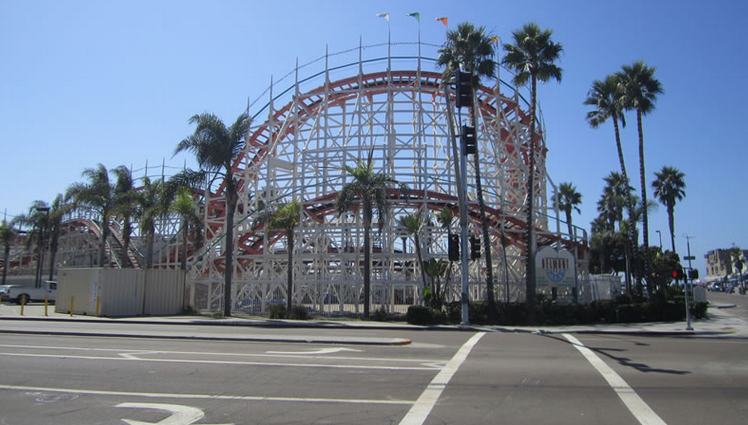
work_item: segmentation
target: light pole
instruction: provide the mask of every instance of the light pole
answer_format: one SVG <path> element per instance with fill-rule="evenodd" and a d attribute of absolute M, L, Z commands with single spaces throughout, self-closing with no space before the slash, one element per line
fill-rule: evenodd
<path fill-rule="evenodd" d="M 43 273 L 43 267 L 45 247 L 45 237 L 44 233 L 48 224 L 50 208 L 45 206 L 38 206 L 34 208 L 38 212 L 42 212 L 46 213 L 44 220 L 40 226 L 40 230 L 38 246 L 39 253 L 37 263 L 37 267 L 35 279 L 35 287 L 40 289 L 41 285 L 41 281 Z"/>
<path fill-rule="evenodd" d="M 656 230 L 657 235 L 658 233 L 659 241 L 659 245 L 661 252 L 662 250 L 662 239 L 661 232 L 660 230 Z"/>
<path fill-rule="evenodd" d="M 691 322 L 691 317 L 689 305 L 689 286 L 690 280 L 687 272 L 684 276 L 684 297 L 686 310 L 687 322 L 687 326 L 686 330 L 692 331 L 693 329 Z M 687 256 L 683 258 L 688 261 L 688 269 L 689 273 L 692 269 L 691 261 L 696 258 L 691 255 L 690 248 L 690 240 L 692 237 L 688 235 L 684 235 L 687 240 Z"/>

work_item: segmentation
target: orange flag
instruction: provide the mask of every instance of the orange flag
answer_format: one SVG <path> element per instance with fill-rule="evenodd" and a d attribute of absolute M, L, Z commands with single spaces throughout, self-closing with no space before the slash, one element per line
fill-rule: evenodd
<path fill-rule="evenodd" d="M 448 17 L 439 17 L 434 20 L 440 22 L 446 27 L 448 26 Z"/>

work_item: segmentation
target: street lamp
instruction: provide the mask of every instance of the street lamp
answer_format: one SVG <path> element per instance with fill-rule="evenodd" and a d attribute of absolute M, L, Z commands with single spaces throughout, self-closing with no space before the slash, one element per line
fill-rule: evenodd
<path fill-rule="evenodd" d="M 35 281 L 35 287 L 40 289 L 43 270 L 43 266 L 45 247 L 44 239 L 45 237 L 44 233 L 48 224 L 50 208 L 45 206 L 36 206 L 34 209 L 38 212 L 42 212 L 46 213 L 44 221 L 41 226 L 40 230 L 38 246 L 39 254 L 37 262 L 37 267 Z"/>
<path fill-rule="evenodd" d="M 659 239 L 659 245 L 661 252 L 662 250 L 662 239 L 661 232 L 660 230 L 656 230 L 657 235 L 658 233 Z"/>

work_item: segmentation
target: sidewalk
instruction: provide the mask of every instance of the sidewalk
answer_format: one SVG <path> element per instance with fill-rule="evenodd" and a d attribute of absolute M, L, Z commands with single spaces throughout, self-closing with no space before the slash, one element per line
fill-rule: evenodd
<path fill-rule="evenodd" d="M 235 317 L 229 318 L 212 318 L 204 316 L 194 315 L 110 318 L 62 314 L 54 312 L 54 306 L 49 307 L 48 316 L 44 316 L 44 306 L 35 304 L 25 306 L 24 316 L 20 316 L 20 305 L 1 304 L 0 309 L 0 322 L 11 323 L 15 321 L 37 322 L 123 324 L 153 325 L 232 326 L 266 328 L 392 330 L 394 331 L 461 330 L 496 332 L 559 333 L 618 334 L 628 334 L 662 336 L 715 336 L 748 338 L 748 322 L 730 313 L 731 304 L 712 304 L 708 311 L 709 318 L 692 322 L 693 331 L 686 330 L 686 322 L 666 322 L 555 326 L 485 326 L 475 325 L 466 327 L 458 325 L 419 326 L 401 322 L 381 322 L 350 320 L 329 320 L 321 319 L 300 321 Z M 186 336 L 183 332 L 179 332 L 180 339 Z"/>

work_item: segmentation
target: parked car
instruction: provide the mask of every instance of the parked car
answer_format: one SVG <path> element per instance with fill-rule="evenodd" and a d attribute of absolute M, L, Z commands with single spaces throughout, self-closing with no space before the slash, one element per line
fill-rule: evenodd
<path fill-rule="evenodd" d="M 23 304 L 35 301 L 44 301 L 42 300 L 54 301 L 56 298 L 57 282 L 51 281 L 43 282 L 42 288 L 29 287 L 20 285 L 4 285 L 0 290 L 0 300 L 15 302 L 19 304 Z"/>

